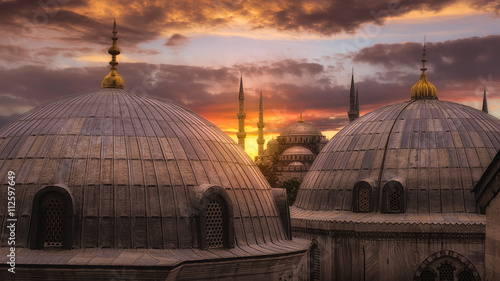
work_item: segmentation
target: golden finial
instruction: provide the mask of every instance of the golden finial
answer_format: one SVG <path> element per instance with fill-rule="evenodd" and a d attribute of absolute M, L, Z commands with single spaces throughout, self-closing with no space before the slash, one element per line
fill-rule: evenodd
<path fill-rule="evenodd" d="M 302 109 L 301 107 L 300 114 L 298 122 L 300 123 L 304 122 L 302 115 Z"/>
<path fill-rule="evenodd" d="M 111 38 L 113 41 L 112 46 L 108 50 L 108 54 L 112 55 L 112 59 L 109 63 L 111 67 L 109 74 L 103 79 L 102 84 L 102 88 L 117 88 L 124 89 L 124 82 L 121 76 L 117 72 L 116 66 L 119 64 L 116 60 L 116 56 L 120 54 L 120 51 L 117 45 L 117 41 L 118 39 L 116 35 L 117 34 L 116 27 L 116 22 L 114 18 L 113 28 L 113 32 L 112 30 L 113 35 Z"/>
<path fill-rule="evenodd" d="M 426 37 L 424 36 L 423 54 L 422 63 L 422 68 L 420 69 L 422 72 L 420 79 L 411 89 L 411 99 L 437 99 L 437 91 L 435 86 L 427 80 L 427 77 L 425 71 L 428 69 L 425 67 L 426 59 Z"/>
<path fill-rule="evenodd" d="M 423 52 L 423 57 L 421 61 L 422 63 L 422 68 L 419 70 L 423 71 L 425 71 L 428 69 L 425 66 L 426 59 L 425 54 L 426 56 L 426 35 L 424 35 L 424 39 Z"/>

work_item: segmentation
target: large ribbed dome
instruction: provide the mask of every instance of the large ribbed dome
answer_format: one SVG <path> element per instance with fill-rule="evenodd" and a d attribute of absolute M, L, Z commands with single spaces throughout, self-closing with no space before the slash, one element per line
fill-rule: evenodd
<path fill-rule="evenodd" d="M 16 172 L 16 188 L 19 192 L 16 198 L 16 207 L 20 213 L 16 243 L 18 247 L 28 246 L 28 232 L 32 208 L 37 192 L 48 186 L 54 186 L 66 190 L 73 201 L 74 230 L 70 248 L 100 247 L 137 248 L 188 248 L 201 246 L 198 234 L 200 196 L 197 192 L 215 185 L 220 192 L 226 193 L 233 209 L 234 236 L 236 245 L 261 244 L 285 239 L 285 233 L 269 185 L 254 163 L 235 142 L 214 125 L 198 115 L 172 103 L 144 96 L 138 96 L 121 89 L 104 88 L 76 96 L 61 99 L 35 109 L 0 130 L 0 169 L 3 178 L 11 170 Z M 6 207 L 1 209 L 0 216 L 5 216 Z"/>
<path fill-rule="evenodd" d="M 500 148 L 500 120 L 476 109 L 460 104 L 432 99 L 413 99 L 413 100 L 384 107 L 367 114 L 348 125 L 335 135 L 319 154 L 300 187 L 295 206 L 302 209 L 315 210 L 375 212 L 438 213 L 474 213 L 478 212 L 471 190 Z"/>

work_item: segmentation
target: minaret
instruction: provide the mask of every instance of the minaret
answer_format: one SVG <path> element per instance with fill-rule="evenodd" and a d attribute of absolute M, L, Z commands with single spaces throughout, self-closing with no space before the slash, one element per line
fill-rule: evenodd
<path fill-rule="evenodd" d="M 244 119 L 246 118 L 246 114 L 244 111 L 244 95 L 242 77 L 242 73 L 240 79 L 239 101 L 239 113 L 238 111 L 237 116 L 239 123 L 239 127 L 237 135 L 238 140 L 238 144 L 245 150 L 245 141 L 246 135 L 244 127 Z"/>
<path fill-rule="evenodd" d="M 487 100 L 486 91 L 484 87 L 483 102 L 482 111 L 486 113 L 488 113 L 488 109 Z"/>
<path fill-rule="evenodd" d="M 357 98 L 357 91 L 355 91 L 354 80 L 353 71 L 352 74 L 351 80 L 350 97 L 350 109 L 348 112 L 349 121 L 351 122 L 358 118 L 359 116 L 359 104 Z"/>
<path fill-rule="evenodd" d="M 358 89 L 356 89 L 356 105 L 355 107 L 359 118 L 359 100 L 358 93 Z"/>
<path fill-rule="evenodd" d="M 102 88 L 117 88 L 124 89 L 124 82 L 121 76 L 116 72 L 118 63 L 115 57 L 121 53 L 117 45 L 117 41 L 118 39 L 116 35 L 117 34 L 116 27 L 116 22 L 114 19 L 113 28 L 113 32 L 112 30 L 113 35 L 111 38 L 113 41 L 112 46 L 108 50 L 108 54 L 112 55 L 112 59 L 109 63 L 111 67 L 109 74 L 103 79 L 102 84 Z"/>
<path fill-rule="evenodd" d="M 259 159 L 261 155 L 262 156 L 264 149 L 264 145 L 265 141 L 263 135 L 263 130 L 265 126 L 265 124 L 263 121 L 263 106 L 262 93 L 262 89 L 260 93 L 259 110 L 259 122 L 257 123 L 258 131 L 258 137 L 257 141 L 258 145 L 258 153 Z"/>

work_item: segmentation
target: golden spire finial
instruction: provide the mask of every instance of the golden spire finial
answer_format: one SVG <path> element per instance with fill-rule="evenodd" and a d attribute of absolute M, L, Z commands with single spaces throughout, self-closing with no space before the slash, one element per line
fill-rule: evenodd
<path fill-rule="evenodd" d="M 425 67 L 426 59 L 426 36 L 424 36 L 423 54 L 422 63 L 422 67 L 420 70 L 422 71 L 420 79 L 411 89 L 411 99 L 437 99 L 437 91 L 435 86 L 427 80 L 427 77 L 425 71 L 428 69 Z"/>
<path fill-rule="evenodd" d="M 120 51 L 117 45 L 117 41 L 118 39 L 116 35 L 117 34 L 116 27 L 116 21 L 114 18 L 113 28 L 113 32 L 112 30 L 113 35 L 111 38 L 113 41 L 112 46 L 108 50 L 108 54 L 112 55 L 112 59 L 109 63 L 111 67 L 109 74 L 103 79 L 102 84 L 102 88 L 117 88 L 124 89 L 124 82 L 121 76 L 117 72 L 116 66 L 119 64 L 116 60 L 116 56 L 120 54 Z"/>
<path fill-rule="evenodd" d="M 423 52 L 423 57 L 421 61 L 422 63 L 422 68 L 419 70 L 423 71 L 425 71 L 428 69 L 425 67 L 426 57 L 426 35 L 424 35 L 424 39 Z"/>
<path fill-rule="evenodd" d="M 298 122 L 300 123 L 304 122 L 302 115 L 302 109 L 301 107 L 300 114 Z"/>

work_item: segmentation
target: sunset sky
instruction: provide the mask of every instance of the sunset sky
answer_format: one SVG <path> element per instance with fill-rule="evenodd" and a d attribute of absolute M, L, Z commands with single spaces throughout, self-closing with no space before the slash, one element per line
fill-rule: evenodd
<path fill-rule="evenodd" d="M 111 46 L 112 17 L 116 17 L 120 51 L 118 71 L 124 80 L 126 89 L 137 93 L 171 100 L 190 109 L 211 121 L 232 137 L 236 137 L 239 81 L 242 71 L 246 102 L 247 153 L 253 157 L 257 149 L 258 95 L 261 88 L 264 95 L 265 141 L 278 135 L 283 128 L 297 120 L 301 108 L 305 120 L 319 128 L 329 138 L 347 124 L 348 98 L 352 67 L 359 94 L 361 115 L 382 106 L 409 99 L 411 86 L 419 80 L 424 33 L 427 39 L 428 78 L 438 89 L 438 98 L 466 104 L 481 109 L 483 85 L 487 88 L 490 113 L 500 118 L 500 2 L 483 0 L 463 1 L 408 0 L 404 1 L 319 0 L 315 1 L 289 0 L 248 1 L 244 0 L 100 1 L 52 0 L 30 1 L 2 0 L 0 6 L 0 125 L 34 107 L 63 96 L 73 95 L 97 88 L 109 70 L 107 49 Z"/>

